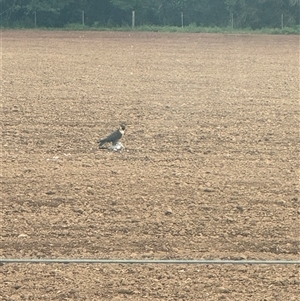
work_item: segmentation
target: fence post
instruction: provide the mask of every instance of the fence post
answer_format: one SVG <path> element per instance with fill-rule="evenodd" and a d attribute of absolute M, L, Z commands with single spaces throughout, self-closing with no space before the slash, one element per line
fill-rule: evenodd
<path fill-rule="evenodd" d="M 82 24 L 84 27 L 85 23 L 85 17 L 84 10 L 82 10 Z"/>
<path fill-rule="evenodd" d="M 135 26 L 135 11 L 132 11 L 132 28 L 136 27 Z"/>
<path fill-rule="evenodd" d="M 281 17 L 281 29 L 283 29 L 284 25 L 284 15 L 282 12 Z"/>
<path fill-rule="evenodd" d="M 181 13 L 181 26 L 183 29 L 184 25 L 184 15 L 182 11 Z"/>
<path fill-rule="evenodd" d="M 231 12 L 231 28 L 233 31 L 234 25 L 233 12 Z"/>
<path fill-rule="evenodd" d="M 34 11 L 34 22 L 36 28 L 37 26 L 37 20 L 36 11 Z"/>

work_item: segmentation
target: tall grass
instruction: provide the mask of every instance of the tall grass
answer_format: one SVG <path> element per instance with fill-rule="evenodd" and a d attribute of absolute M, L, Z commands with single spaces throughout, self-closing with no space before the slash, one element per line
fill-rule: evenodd
<path fill-rule="evenodd" d="M 232 33 L 239 34 L 237 33 L 256 34 L 293 34 L 300 35 L 300 26 L 279 28 L 266 28 L 258 29 L 254 30 L 250 28 L 246 28 L 242 29 L 241 28 L 221 27 L 202 27 L 192 23 L 192 24 L 183 27 L 171 26 L 145 25 L 137 26 L 133 28 L 127 25 L 119 27 L 115 26 L 100 26 L 97 24 L 93 26 L 89 26 L 78 23 L 69 24 L 62 28 L 42 28 L 38 27 L 34 29 L 62 30 L 70 30 L 99 31 L 120 31 L 153 32 L 170 32 L 193 33 Z M 7 27 L 0 27 L 0 28 L 5 29 L 24 29 L 35 28 L 27 25 L 29 24 L 23 24 L 14 24 L 14 26 L 9 28 Z"/>
<path fill-rule="evenodd" d="M 68 30 L 91 30 L 108 31 L 106 30 L 115 31 L 130 31 L 153 32 L 171 32 L 194 33 L 245 33 L 252 34 L 250 33 L 267 34 L 300 34 L 300 26 L 294 27 L 284 27 L 283 29 L 277 28 L 265 28 L 254 30 L 250 28 L 246 28 L 242 29 L 241 28 L 221 27 L 202 27 L 192 24 L 183 27 L 171 26 L 144 25 L 134 27 L 133 28 L 129 26 L 115 27 L 87 26 L 79 24 L 69 24 L 63 29 Z"/>

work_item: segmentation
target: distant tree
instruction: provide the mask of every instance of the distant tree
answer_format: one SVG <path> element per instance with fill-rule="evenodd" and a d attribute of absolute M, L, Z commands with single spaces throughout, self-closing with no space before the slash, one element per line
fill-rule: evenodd
<path fill-rule="evenodd" d="M 37 14 L 38 18 L 38 22 L 39 26 L 45 26 L 50 27 L 57 26 L 58 24 L 58 20 L 62 9 L 69 4 L 73 0 L 29 0 L 27 4 L 25 5 L 26 13 L 29 14 Z"/>
<path fill-rule="evenodd" d="M 294 26 L 299 25 L 300 17 L 299 11 L 300 5 L 300 0 L 0 0 L 0 21 L 2 26 L 25 25 L 34 26 L 34 16 L 36 15 L 38 26 L 57 27 L 62 27 L 69 23 L 81 23 L 81 12 L 85 11 L 85 23 L 88 25 L 114 26 L 131 25 L 131 11 L 136 11 L 136 25 L 150 24 L 161 25 L 172 25 L 181 26 L 181 21 L 180 15 L 182 11 L 184 15 L 184 24 L 188 25 L 192 23 L 202 26 L 218 26 L 223 27 L 229 25 L 233 16 L 234 26 L 238 28 L 250 27 L 254 29 L 265 27 L 280 27 L 283 20 L 285 26 Z"/>
<path fill-rule="evenodd" d="M 109 24 L 111 22 L 113 26 L 115 24 L 112 20 L 113 10 L 113 6 L 110 1 L 111 0 L 103 0 L 99 1 L 95 0 L 88 0 L 86 6 L 85 5 L 86 19 L 86 24 L 91 25 L 98 25 L 105 26 Z"/>
<path fill-rule="evenodd" d="M 2 9 L 1 15 L 1 23 L 5 22 L 7 25 L 21 22 L 26 23 L 33 25 L 34 23 L 34 19 L 33 17 L 36 13 L 39 26 L 56 26 L 58 25 L 56 21 L 59 17 L 61 10 L 73 0 L 1 0 L 0 4 Z"/>
<path fill-rule="evenodd" d="M 157 15 L 157 11 L 159 8 L 161 1 L 153 0 L 111 0 L 112 4 L 115 8 L 116 15 L 115 16 L 119 18 L 119 24 L 131 24 L 131 12 L 134 11 L 136 12 L 136 23 L 137 25 L 157 23 L 158 20 Z"/>
<path fill-rule="evenodd" d="M 0 8 L 1 6 L 0 19 L 1 25 L 9 26 L 18 16 L 22 16 L 23 15 L 22 8 L 22 1 L 20 0 L 0 0 Z"/>

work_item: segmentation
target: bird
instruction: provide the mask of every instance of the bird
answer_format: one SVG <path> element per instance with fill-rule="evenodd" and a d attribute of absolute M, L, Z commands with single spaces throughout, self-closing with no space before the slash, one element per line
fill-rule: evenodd
<path fill-rule="evenodd" d="M 98 142 L 99 144 L 99 149 L 103 144 L 108 143 L 112 143 L 113 146 L 116 145 L 123 136 L 125 132 L 125 125 L 123 124 L 121 124 L 119 128 L 119 129 L 112 133 L 108 136 L 106 138 L 102 139 Z"/>

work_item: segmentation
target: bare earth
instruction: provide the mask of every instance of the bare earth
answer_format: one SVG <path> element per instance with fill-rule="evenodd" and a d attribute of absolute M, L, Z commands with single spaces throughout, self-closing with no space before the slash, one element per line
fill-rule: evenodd
<path fill-rule="evenodd" d="M 133 259 L 149 258 L 162 259 L 299 259 L 299 175 L 299 36 L 287 36 L 109 32 L 2 31 L 2 163 L 1 258 L 100 258 Z M 263 265 L 117 265 L 5 264 L 1 266 L 0 300 L 262 300 L 297 300 L 299 292 L 299 265 Z M 121 153 L 98 149 L 97 141 L 116 129 L 122 121 L 127 124 L 127 132 L 122 142 L 127 149 Z"/>

